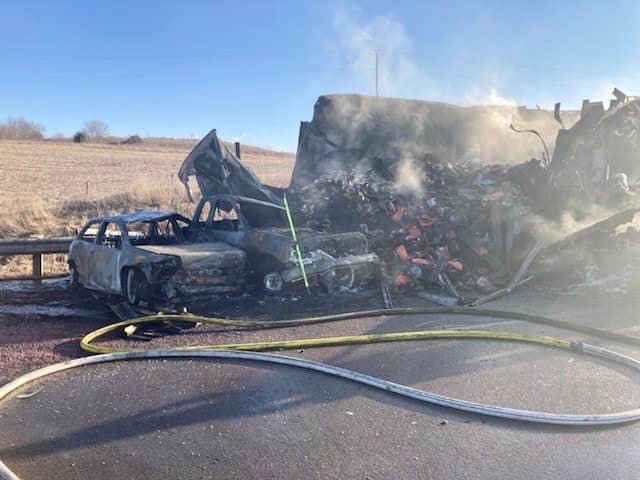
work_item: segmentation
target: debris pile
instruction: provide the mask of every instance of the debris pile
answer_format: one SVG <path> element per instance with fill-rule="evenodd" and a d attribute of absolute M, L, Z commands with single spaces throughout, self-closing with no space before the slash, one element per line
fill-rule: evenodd
<path fill-rule="evenodd" d="M 539 228 L 541 223 L 556 224 L 567 214 L 581 224 L 596 220 L 594 210 L 609 214 L 637 205 L 640 182 L 640 97 L 628 97 L 617 89 L 607 111 L 601 102 L 584 102 L 578 120 L 573 112 L 561 112 L 558 103 L 554 113 L 557 137 L 549 148 L 545 140 L 553 129 L 549 125 L 549 112 L 540 111 L 541 127 L 520 121 L 517 128 L 505 122 L 501 128 L 513 136 L 504 152 L 504 164 L 493 164 L 496 148 L 482 158 L 478 150 L 453 134 L 459 131 L 480 143 L 493 141 L 472 136 L 467 118 L 473 111 L 457 110 L 451 106 L 411 103 L 383 114 L 393 101 L 334 96 L 319 98 L 312 123 L 303 123 L 290 193 L 298 224 L 326 231 L 360 230 L 367 235 L 373 250 L 384 260 L 389 282 L 399 290 L 438 288 L 460 304 L 464 301 L 462 291 L 493 292 L 502 287 L 508 290 L 524 278 L 524 273 L 542 247 Z M 513 142 L 536 141 L 540 152 L 527 161 L 513 162 Z M 526 118 L 511 116 L 513 123 Z M 455 117 L 460 124 L 448 124 Z"/>
<path fill-rule="evenodd" d="M 365 235 L 372 250 L 382 259 L 387 282 L 399 291 L 420 290 L 442 304 L 468 303 L 468 298 L 490 292 L 472 303 L 509 291 L 531 278 L 528 269 L 545 262 L 537 262 L 538 254 L 551 258 L 559 251 L 543 245 L 602 218 L 638 205 L 640 186 L 640 97 L 629 97 L 617 90 L 607 111 L 601 102 L 584 102 L 581 111 L 551 111 L 518 107 L 485 106 L 461 107 L 441 103 L 350 95 L 321 96 L 315 104 L 313 121 L 301 123 L 296 162 L 287 194 L 297 225 L 321 232 L 342 233 L 358 230 Z M 273 206 L 281 206 L 283 191 L 264 184 L 218 139 L 214 129 L 192 150 L 178 173 L 190 196 L 189 176 L 195 176 L 203 196 L 230 194 Z M 585 248 L 563 249 L 562 259 L 575 258 L 592 251 L 592 233 L 578 243 Z M 268 219 L 254 209 L 260 224 Z M 606 224 L 608 236 L 613 225 Z M 546 265 L 561 265 L 558 260 Z"/>
<path fill-rule="evenodd" d="M 414 174 L 420 178 L 420 184 L 409 190 L 397 179 L 386 178 L 373 170 L 322 177 L 307 185 L 289 190 L 297 220 L 309 227 L 323 231 L 352 231 L 356 226 L 367 235 L 372 249 L 385 261 L 387 277 L 398 290 L 419 289 L 437 286 L 457 300 L 462 300 L 464 290 L 488 292 L 507 284 L 510 277 L 514 240 L 526 235 L 521 220 L 527 209 L 523 189 L 510 179 L 510 168 L 504 165 L 474 166 L 469 164 L 462 166 L 443 162 L 433 155 L 426 155 L 414 164 Z"/>

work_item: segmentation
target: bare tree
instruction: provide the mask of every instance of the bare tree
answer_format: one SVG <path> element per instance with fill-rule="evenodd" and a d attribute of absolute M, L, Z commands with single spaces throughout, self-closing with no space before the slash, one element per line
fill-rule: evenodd
<path fill-rule="evenodd" d="M 99 120 L 90 120 L 85 123 L 84 130 L 91 139 L 93 140 L 105 137 L 109 134 L 109 128 L 107 124 L 103 121 Z"/>
<path fill-rule="evenodd" d="M 21 117 L 14 118 L 9 117 L 5 122 L 0 122 L 0 139 L 42 139 L 46 128 L 40 124 L 25 119 Z"/>

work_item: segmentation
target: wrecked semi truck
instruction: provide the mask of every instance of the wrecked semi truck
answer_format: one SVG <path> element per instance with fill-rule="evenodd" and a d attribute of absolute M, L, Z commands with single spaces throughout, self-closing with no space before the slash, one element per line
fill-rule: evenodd
<path fill-rule="evenodd" d="M 564 208 L 587 214 L 590 207 L 595 204 L 605 208 L 617 209 L 622 205 L 633 206 L 640 179 L 640 97 L 629 97 L 616 88 L 613 92 L 614 97 L 606 110 L 603 102 L 583 101 L 580 118 L 571 128 L 564 128 L 559 131 L 549 170 L 554 195 Z"/>
<path fill-rule="evenodd" d="M 481 106 L 461 107 L 442 103 L 351 95 L 327 95 L 317 100 L 312 121 L 301 123 L 296 163 L 288 194 L 297 217 L 308 227 L 337 232 L 357 224 L 383 262 L 390 282 L 397 290 L 438 289 L 463 303 L 462 291 L 487 292 L 509 287 L 539 254 L 545 266 L 543 243 L 551 244 L 574 230 L 635 205 L 635 190 L 640 180 L 640 101 L 615 89 L 614 99 L 606 112 L 602 104 L 585 101 L 581 112 L 533 110 L 520 107 Z M 350 209 L 338 208 L 346 203 Z"/>
<path fill-rule="evenodd" d="M 251 277 L 268 292 L 279 292 L 286 288 L 310 281 L 330 291 L 341 288 L 349 289 L 379 277 L 380 265 L 378 256 L 370 251 L 366 237 L 360 232 L 343 232 L 335 234 L 307 228 L 296 228 L 287 220 L 282 191 L 263 184 L 256 177 L 218 138 L 215 129 L 205 136 L 188 156 L 179 170 L 179 177 L 186 187 L 189 197 L 193 197 L 188 178 L 195 177 L 203 197 L 196 208 L 191 226 L 191 238 L 200 241 L 220 241 L 241 249 L 247 256 Z M 296 255 L 299 247 L 301 256 Z"/>

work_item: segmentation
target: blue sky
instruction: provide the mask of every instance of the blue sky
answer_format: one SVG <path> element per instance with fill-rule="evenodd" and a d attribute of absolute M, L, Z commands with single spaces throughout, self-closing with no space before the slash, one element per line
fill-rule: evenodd
<path fill-rule="evenodd" d="M 629 94 L 640 94 L 640 41 L 640 3 L 629 1 L 592 2 L 588 1 L 453 1 L 443 2 L 384 0 L 360 1 L 244 1 L 174 2 L 155 0 L 86 2 L 0 0 L 0 119 L 20 115 L 45 125 L 49 134 L 73 134 L 86 120 L 97 118 L 106 121 L 115 135 L 134 134 L 159 136 L 200 137 L 215 126 L 224 138 L 285 150 L 295 150 L 299 121 L 310 119 L 316 96 L 327 93 L 374 93 L 374 49 L 381 50 L 381 95 L 438 100 L 461 104 L 500 102 L 550 107 L 560 99 L 565 107 L 577 107 L 583 98 L 606 99 L 614 84 Z"/>

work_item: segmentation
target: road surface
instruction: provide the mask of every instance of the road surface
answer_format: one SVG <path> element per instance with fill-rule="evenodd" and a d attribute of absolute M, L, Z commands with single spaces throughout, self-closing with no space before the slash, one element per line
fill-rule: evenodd
<path fill-rule="evenodd" d="M 640 424 L 592 429 L 533 425 L 461 413 L 441 407 L 433 407 L 320 374 L 284 367 L 232 361 L 175 360 L 126 362 L 88 367 L 60 374 L 24 388 L 21 393 L 43 390 L 28 399 L 9 398 L 0 409 L 0 457 L 24 479 L 115 478 L 537 478 L 636 478 L 640 467 Z M 306 350 L 292 354 L 352 369 L 449 396 L 512 407 L 568 413 L 610 412 L 640 406 L 640 378 L 637 374 L 567 352 L 506 342 L 455 340 L 429 341 Z M 478 328 L 560 336 L 577 340 L 590 340 L 639 357 L 640 349 L 590 339 L 577 333 L 515 321 L 439 316 L 362 319 L 332 324 L 257 332 L 221 332 L 215 328 L 201 328 L 138 345 L 142 348 L 263 339 L 295 338 L 438 328 Z M 587 294 L 563 295 L 537 287 L 523 290 L 488 306 L 493 309 L 522 311 L 640 335 L 636 301 L 630 294 Z M 55 295 L 45 284 L 44 293 L 47 305 L 92 312 L 89 318 L 78 319 L 73 312 L 58 321 L 85 328 L 109 322 L 108 313 L 81 299 L 55 303 L 55 298 L 66 298 L 62 290 Z M 256 304 L 256 314 L 290 316 L 299 308 L 306 311 L 304 298 L 280 307 L 275 303 Z M 76 356 L 72 347 L 58 350 L 61 357 Z M 348 307 L 350 300 L 340 297 L 332 307 Z M 52 341 L 75 342 L 73 333 Z M 46 322 L 43 318 L 32 317 L 24 322 Z"/>

